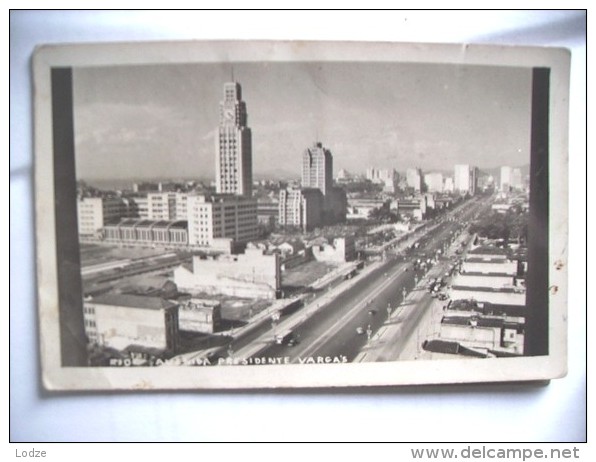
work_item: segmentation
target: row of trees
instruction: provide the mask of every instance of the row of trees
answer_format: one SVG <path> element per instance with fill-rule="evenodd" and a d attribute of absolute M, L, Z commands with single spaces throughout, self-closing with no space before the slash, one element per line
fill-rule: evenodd
<path fill-rule="evenodd" d="M 480 219 L 471 226 L 470 231 L 484 237 L 491 239 L 503 239 L 506 243 L 513 239 L 523 243 L 527 242 L 528 224 L 528 213 L 517 210 L 512 210 L 504 214 L 500 213 L 494 212 Z"/>

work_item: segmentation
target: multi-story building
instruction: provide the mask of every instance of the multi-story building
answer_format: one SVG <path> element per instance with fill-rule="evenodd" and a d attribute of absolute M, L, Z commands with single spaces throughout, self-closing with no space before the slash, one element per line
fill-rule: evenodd
<path fill-rule="evenodd" d="M 175 216 L 170 219 L 181 220 L 188 220 L 188 193 L 183 193 L 177 192 L 175 195 Z"/>
<path fill-rule="evenodd" d="M 220 120 L 216 142 L 216 159 L 215 163 L 216 175 L 216 192 L 222 194 L 231 194 L 247 196 L 252 196 L 252 142 L 251 131 L 247 124 L 247 116 L 246 105 L 242 98 L 242 92 L 240 84 L 236 82 L 229 82 L 224 84 L 223 93 L 223 99 L 220 104 Z"/>
<path fill-rule="evenodd" d="M 500 170 L 500 189 L 503 191 L 508 191 L 510 187 L 512 184 L 512 168 L 508 166 L 502 166 Z"/>
<path fill-rule="evenodd" d="M 105 294 L 95 298 L 85 299 L 83 308 L 85 331 L 90 343 L 122 351 L 141 352 L 150 351 L 154 353 L 167 355 L 175 352 L 178 344 L 178 305 L 158 297 L 151 297 L 127 294 Z"/>
<path fill-rule="evenodd" d="M 524 186 L 523 181 L 521 169 L 515 167 L 512 171 L 511 181 L 511 185 L 514 190 L 522 190 Z"/>
<path fill-rule="evenodd" d="M 333 158 L 331 152 L 319 142 L 315 142 L 312 147 L 305 150 L 303 155 L 301 188 L 289 188 L 280 191 L 279 206 L 279 225 L 286 225 L 298 226 L 305 230 L 310 230 L 317 226 L 345 221 L 347 209 L 347 200 L 345 192 L 342 188 L 333 185 L 332 168 Z"/>
<path fill-rule="evenodd" d="M 451 177 L 446 177 L 444 181 L 444 187 L 443 192 L 448 192 L 450 193 L 454 191 L 454 185 L 453 178 Z"/>
<path fill-rule="evenodd" d="M 383 188 L 385 192 L 392 193 L 396 191 L 398 182 L 399 180 L 399 176 L 395 169 L 383 169 L 369 168 L 366 172 L 366 178 L 372 182 L 378 184 L 383 184 Z"/>
<path fill-rule="evenodd" d="M 478 189 L 478 181 L 480 174 L 479 168 L 471 165 L 470 170 L 470 195 L 475 195 Z"/>
<path fill-rule="evenodd" d="M 423 182 L 423 177 L 422 172 L 420 168 L 409 168 L 406 172 L 406 178 L 407 186 L 414 189 L 414 191 L 419 192 L 422 190 Z"/>
<path fill-rule="evenodd" d="M 318 188 L 325 197 L 333 185 L 332 170 L 333 172 L 333 158 L 330 150 L 324 148 L 320 142 L 315 142 L 312 147 L 305 150 L 303 154 L 302 175 L 302 187 L 307 188 Z"/>
<path fill-rule="evenodd" d="M 187 200 L 188 194 L 179 192 L 150 192 L 143 195 L 138 193 L 132 196 L 124 198 L 128 211 L 126 217 L 154 220 L 187 220 Z"/>
<path fill-rule="evenodd" d="M 217 258 L 207 258 L 193 257 L 192 269 L 181 266 L 174 270 L 174 281 L 179 288 L 192 293 L 223 294 L 240 297 L 275 299 L 281 294 L 281 276 L 280 255 L 276 253 L 268 255 L 261 249 L 255 248 L 247 248 L 245 253 L 236 255 L 223 255 Z"/>
<path fill-rule="evenodd" d="M 282 226 L 295 226 L 299 227 L 304 231 L 309 231 L 321 225 L 322 224 L 324 199 L 320 190 L 315 188 L 289 188 L 280 191 L 279 202 L 279 224 Z"/>
<path fill-rule="evenodd" d="M 127 215 L 127 210 L 126 203 L 119 197 L 84 197 L 77 200 L 77 216 L 79 236 L 85 238 L 95 238 L 104 226 L 104 225 Z"/>
<path fill-rule="evenodd" d="M 128 217 L 134 218 L 149 219 L 149 203 L 148 199 L 146 195 L 136 195 L 134 196 L 128 197 L 125 199 L 127 203 L 128 209 Z"/>
<path fill-rule="evenodd" d="M 268 227 L 272 227 L 279 223 L 279 204 L 278 200 L 263 200 L 259 199 L 257 203 L 257 220 L 259 224 Z"/>
<path fill-rule="evenodd" d="M 184 331 L 211 333 L 217 332 L 220 329 L 222 320 L 221 313 L 221 302 L 217 300 L 192 298 L 189 300 L 181 303 L 179 307 L 179 330 Z"/>
<path fill-rule="evenodd" d="M 147 195 L 148 209 L 148 219 L 153 220 L 172 220 L 176 219 L 176 193 L 162 192 L 150 193 Z"/>
<path fill-rule="evenodd" d="M 218 247 L 222 238 L 232 243 L 245 243 L 258 238 L 257 204 L 257 200 L 249 197 L 229 195 L 215 195 L 211 196 L 197 195 L 187 197 L 188 219 L 188 229 L 189 245 L 201 247 Z"/>
<path fill-rule="evenodd" d="M 347 194 L 343 188 L 334 186 L 329 190 L 328 194 L 324 196 L 323 209 L 323 222 L 326 224 L 342 223 L 346 220 L 348 203 L 347 200 Z"/>
<path fill-rule="evenodd" d="M 142 218 L 146 218 L 152 220 L 187 220 L 187 201 L 188 193 L 172 192 L 147 193 L 147 217 L 139 216 Z"/>
<path fill-rule="evenodd" d="M 474 167 L 467 164 L 460 164 L 454 166 L 454 190 L 463 195 L 465 194 L 474 195 L 476 192 L 478 171 L 477 167 Z"/>
<path fill-rule="evenodd" d="M 437 192 L 442 193 L 444 189 L 444 185 L 443 174 L 439 172 L 435 172 L 433 173 L 429 173 L 424 175 L 424 183 L 426 184 L 426 188 L 428 192 Z"/>
<path fill-rule="evenodd" d="M 507 192 L 511 190 L 519 190 L 523 189 L 524 185 L 523 180 L 521 169 L 517 168 L 506 167 L 501 167 L 501 191 Z"/>

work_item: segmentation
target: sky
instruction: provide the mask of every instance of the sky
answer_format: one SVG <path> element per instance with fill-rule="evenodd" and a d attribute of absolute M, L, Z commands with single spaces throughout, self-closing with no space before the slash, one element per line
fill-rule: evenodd
<path fill-rule="evenodd" d="M 332 151 L 335 175 L 342 167 L 352 173 L 363 173 L 367 167 L 405 169 L 418 166 L 425 171 L 452 170 L 454 164 L 465 163 L 488 169 L 504 165 L 519 166 L 529 164 L 531 68 L 437 64 L 355 62 L 328 62 L 171 64 L 75 68 L 73 74 L 76 167 L 78 179 L 214 178 L 215 140 L 224 83 L 233 79 L 241 84 L 253 138 L 253 171 L 255 177 L 299 177 L 302 152 L 317 140 Z"/>

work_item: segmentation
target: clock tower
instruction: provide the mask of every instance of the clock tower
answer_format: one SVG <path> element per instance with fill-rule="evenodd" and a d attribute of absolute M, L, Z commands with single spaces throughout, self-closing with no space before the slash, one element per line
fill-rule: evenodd
<path fill-rule="evenodd" d="M 252 147 L 251 130 L 247 126 L 247 118 L 246 105 L 242 98 L 242 93 L 240 84 L 236 82 L 229 82 L 224 84 L 223 93 L 223 99 L 220 103 L 220 116 L 218 134 L 216 141 L 216 193 L 252 196 Z"/>

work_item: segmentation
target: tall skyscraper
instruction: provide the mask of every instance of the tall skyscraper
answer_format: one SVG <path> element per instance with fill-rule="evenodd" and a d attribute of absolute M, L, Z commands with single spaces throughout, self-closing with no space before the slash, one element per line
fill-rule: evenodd
<path fill-rule="evenodd" d="M 476 167 L 465 164 L 455 165 L 454 170 L 454 190 L 460 192 L 460 194 L 467 194 L 474 195 L 476 192 L 478 172 L 478 168 Z"/>
<path fill-rule="evenodd" d="M 320 142 L 315 142 L 313 146 L 305 150 L 303 155 L 302 176 L 302 187 L 307 188 L 319 188 L 325 197 L 330 191 L 333 185 L 332 170 L 333 170 L 332 161 L 332 155 L 330 151 L 324 148 Z"/>
<path fill-rule="evenodd" d="M 290 225 L 299 226 L 306 230 L 311 229 L 321 224 L 331 224 L 345 221 L 347 208 L 347 199 L 345 191 L 341 188 L 333 185 L 333 176 L 332 156 L 331 152 L 323 147 L 322 143 L 316 141 L 312 146 L 304 151 L 302 169 L 302 185 L 300 189 L 288 189 L 280 191 L 279 208 L 279 221 L 281 225 Z"/>
<path fill-rule="evenodd" d="M 252 196 L 252 145 L 251 130 L 247 126 L 247 113 L 245 103 L 242 99 L 242 93 L 240 84 L 236 82 L 229 82 L 224 84 L 223 99 L 220 103 L 220 120 L 216 145 L 216 189 L 217 193 L 231 194 L 247 196 Z"/>
<path fill-rule="evenodd" d="M 512 168 L 508 166 L 502 166 L 500 170 L 500 187 L 502 191 L 508 191 L 512 183 Z"/>
<path fill-rule="evenodd" d="M 522 176 L 521 169 L 515 167 L 512 171 L 511 180 L 511 184 L 512 188 L 516 190 L 520 190 L 523 189 L 523 181 Z"/>

